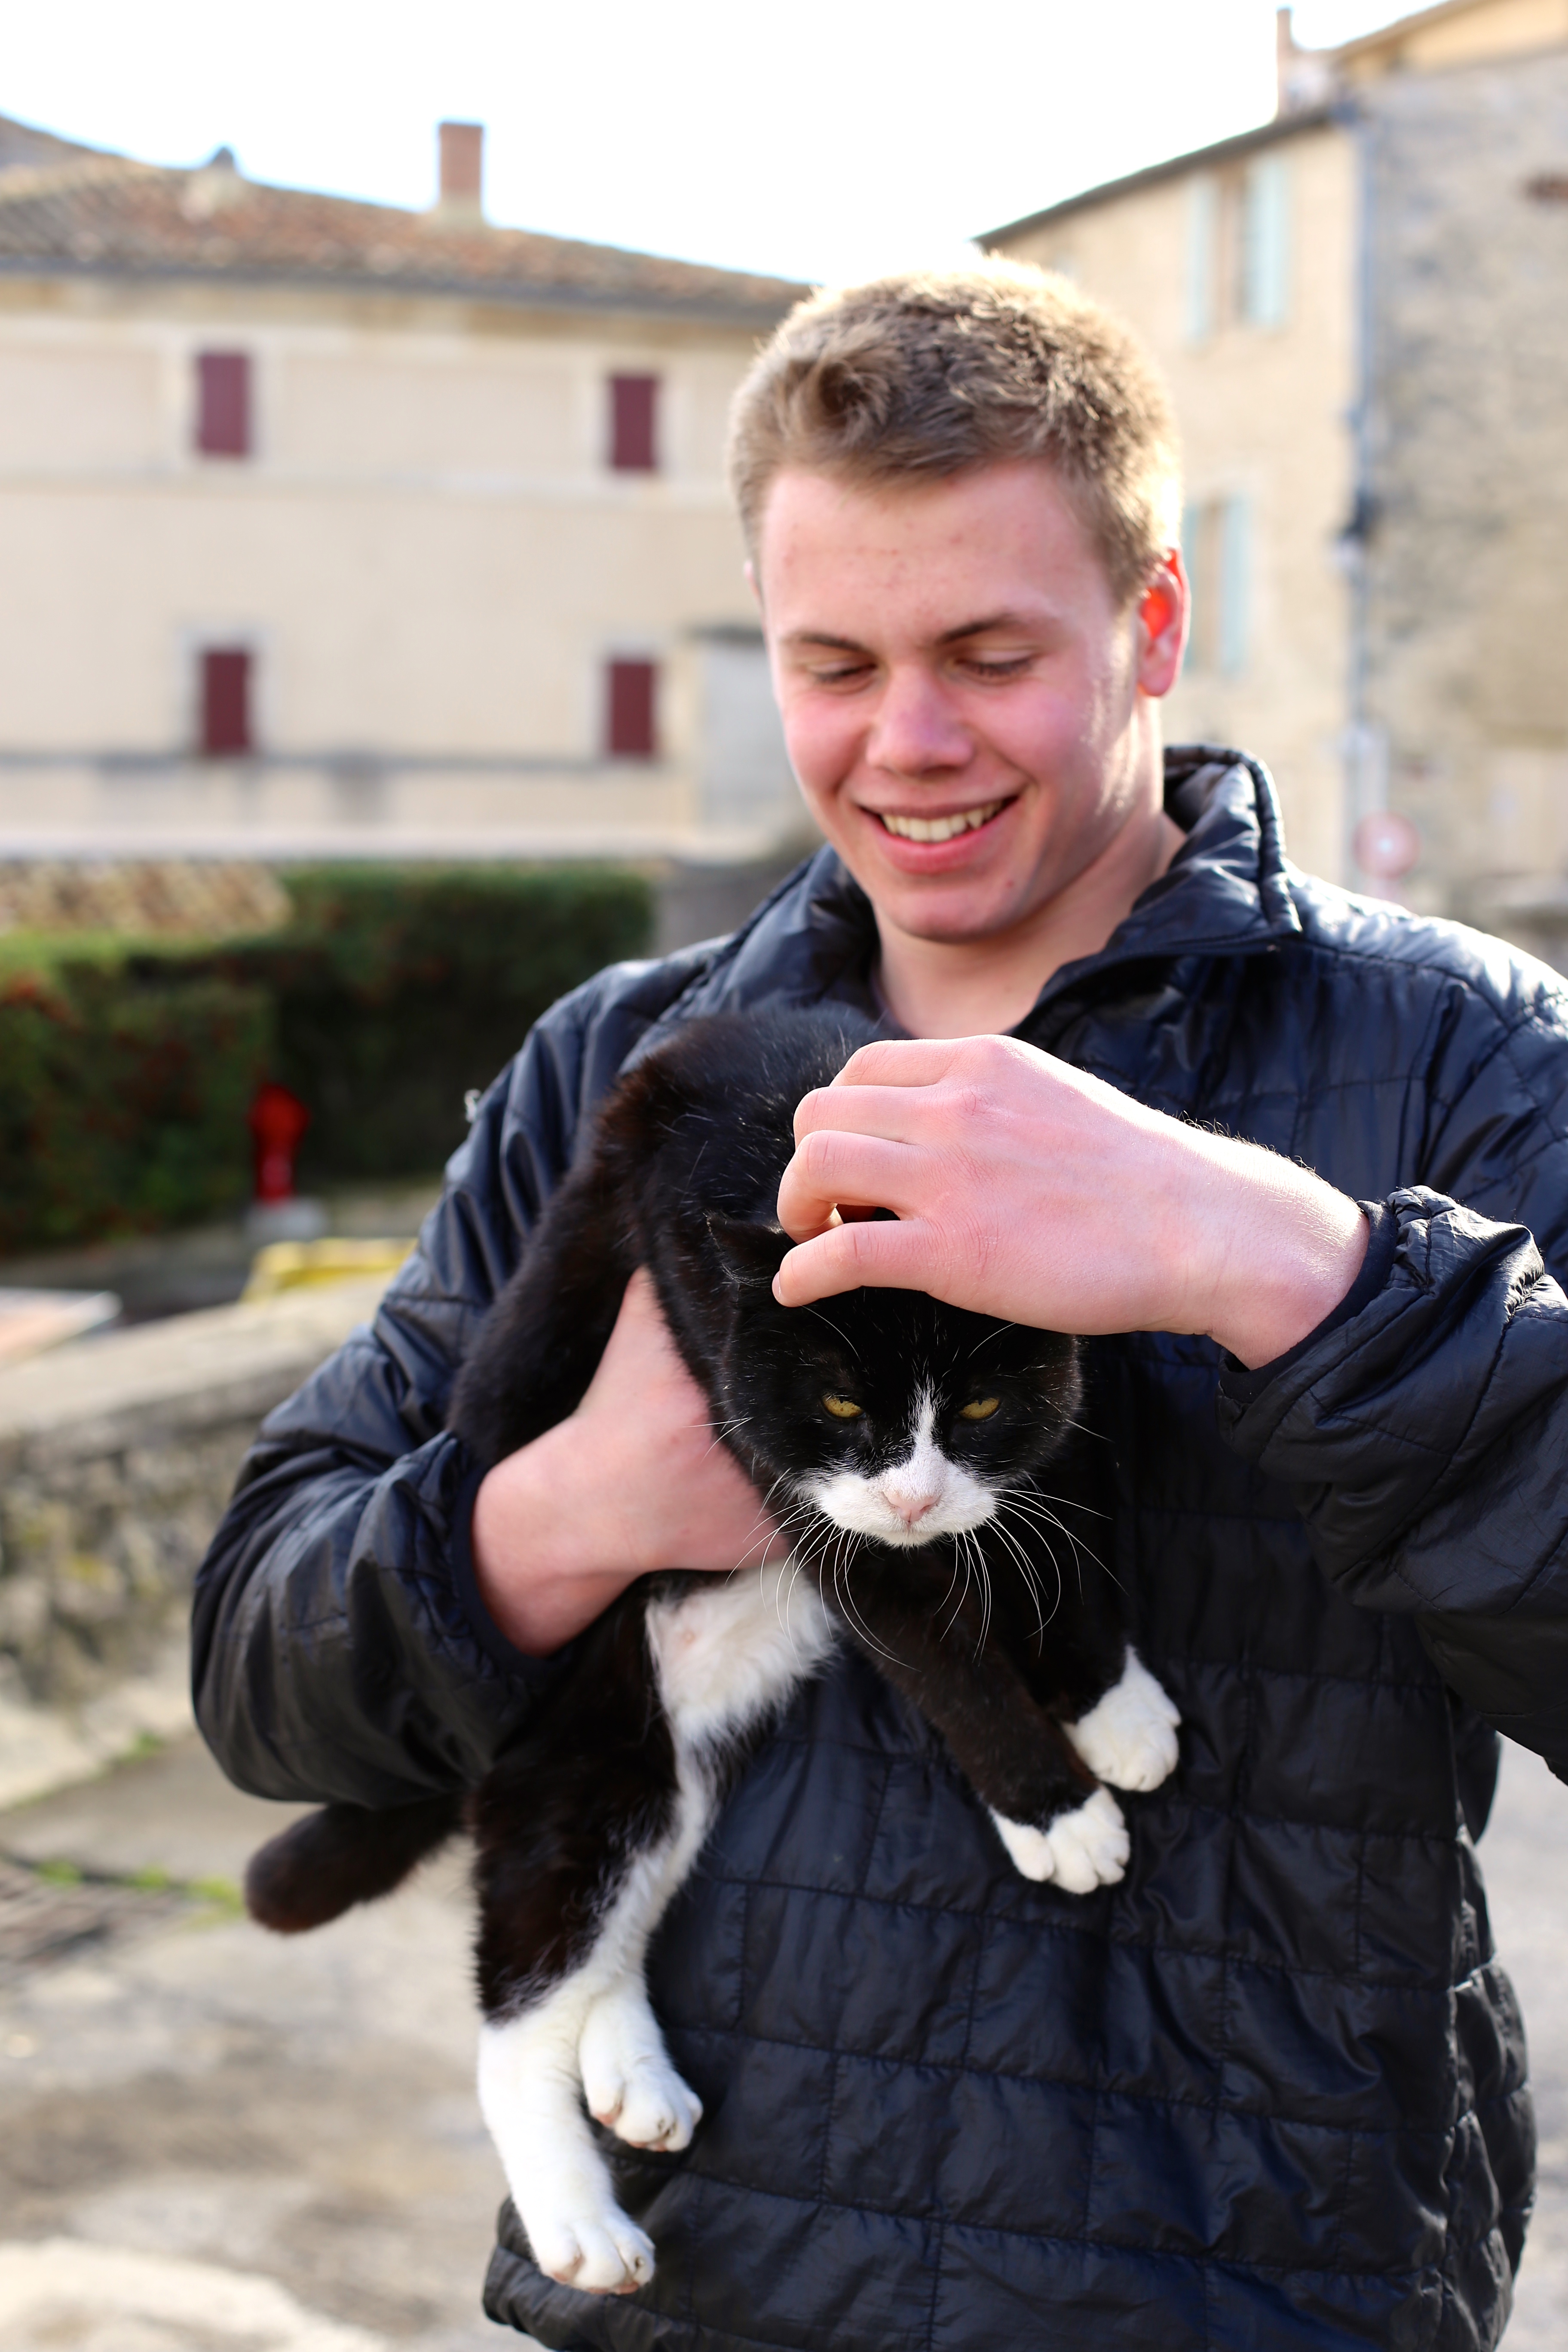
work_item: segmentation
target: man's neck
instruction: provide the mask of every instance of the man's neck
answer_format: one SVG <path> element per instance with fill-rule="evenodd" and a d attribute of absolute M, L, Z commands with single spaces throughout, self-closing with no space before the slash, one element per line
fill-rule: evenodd
<path fill-rule="evenodd" d="M 936 1038 L 1005 1033 L 1024 1018 L 1058 969 L 1101 950 L 1142 891 L 1166 869 L 1184 838 L 1179 827 L 1157 808 L 1131 820 L 1082 873 L 1023 922 L 994 937 L 957 941 L 925 939 L 898 930 L 879 918 L 880 953 L 876 982 L 888 1011 L 910 1035 Z"/>

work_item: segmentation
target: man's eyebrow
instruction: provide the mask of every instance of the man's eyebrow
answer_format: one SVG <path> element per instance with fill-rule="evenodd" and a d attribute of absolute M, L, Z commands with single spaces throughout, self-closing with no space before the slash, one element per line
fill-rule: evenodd
<path fill-rule="evenodd" d="M 1015 612 L 1004 611 L 965 622 L 942 633 L 934 642 L 943 646 L 993 632 L 1026 628 L 1032 625 L 1026 616 Z M 868 649 L 857 641 L 824 630 L 804 629 L 789 633 L 784 642 L 792 646 L 816 646 L 864 656 Z"/>
<path fill-rule="evenodd" d="M 945 646 L 975 636 L 999 631 L 1027 628 L 1030 625 L 1025 615 L 1010 611 L 1002 611 L 963 624 L 944 633 L 938 638 L 937 643 Z"/>

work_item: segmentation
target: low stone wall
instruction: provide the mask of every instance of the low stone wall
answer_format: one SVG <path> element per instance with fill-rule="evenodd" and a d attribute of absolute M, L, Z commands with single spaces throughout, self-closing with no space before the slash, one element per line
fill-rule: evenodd
<path fill-rule="evenodd" d="M 172 1729 L 171 1712 L 183 1712 L 184 1622 L 192 1580 L 259 1420 L 375 1308 L 384 1276 L 289 1294 L 272 1301 L 213 1309 L 88 1340 L 0 1371 L 0 1802 L 89 1769 L 142 1732 Z"/>

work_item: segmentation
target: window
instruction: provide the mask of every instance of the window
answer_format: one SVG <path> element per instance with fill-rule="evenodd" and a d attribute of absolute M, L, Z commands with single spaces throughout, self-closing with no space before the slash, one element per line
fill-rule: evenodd
<path fill-rule="evenodd" d="M 1278 328 L 1287 321 L 1289 294 L 1290 179 L 1287 158 L 1267 153 L 1242 168 L 1220 173 L 1201 173 L 1188 184 L 1186 329 L 1188 341 L 1203 344 L 1223 327 L 1238 324 Z"/>
<path fill-rule="evenodd" d="M 1237 677 L 1247 669 L 1250 648 L 1251 608 L 1251 504 L 1242 494 L 1191 505 L 1183 514 L 1182 541 L 1192 593 L 1193 615 L 1184 667 L 1188 672 Z"/>
<path fill-rule="evenodd" d="M 613 470 L 649 472 L 658 471 L 657 425 L 658 377 L 649 374 L 614 374 L 610 379 L 610 464 Z"/>
<path fill-rule="evenodd" d="M 1237 314 L 1244 322 L 1265 327 L 1283 325 L 1288 313 L 1289 210 L 1288 164 L 1282 156 L 1269 155 L 1255 160 L 1239 181 L 1236 240 Z"/>
<path fill-rule="evenodd" d="M 200 751 L 204 757 L 217 758 L 248 755 L 254 749 L 252 698 L 252 654 L 247 648 L 205 648 L 200 655 L 198 725 Z"/>
<path fill-rule="evenodd" d="M 204 456 L 243 457 L 252 455 L 250 358 L 247 352 L 210 351 L 197 354 L 196 448 Z"/>
<path fill-rule="evenodd" d="M 652 660 L 616 658 L 607 663 L 605 705 L 607 755 L 616 758 L 653 759 L 656 755 L 657 666 Z"/>

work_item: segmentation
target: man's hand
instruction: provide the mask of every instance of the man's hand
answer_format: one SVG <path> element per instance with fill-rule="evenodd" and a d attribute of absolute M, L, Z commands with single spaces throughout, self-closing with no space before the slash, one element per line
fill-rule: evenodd
<path fill-rule="evenodd" d="M 799 1244 L 784 1256 L 774 1288 L 783 1305 L 797 1306 L 861 1285 L 921 1289 L 953 1305 L 1044 1328 L 1089 1334 L 1146 1329 L 1207 1333 L 1250 1368 L 1270 1361 L 1303 1338 L 1345 1297 L 1364 1257 L 1367 1226 L 1357 1205 L 1307 1171 L 1259 1148 L 1215 1137 L 1132 1102 L 1108 1086 L 1016 1039 L 880 1042 L 859 1049 L 831 1086 L 805 1097 L 795 1114 L 795 1152 L 780 1186 L 778 1217 Z M 857 1220 L 853 1205 L 888 1207 L 900 1222 Z"/>
<path fill-rule="evenodd" d="M 674 1348 L 647 1272 L 639 1270 L 629 1283 L 616 1325 L 589 1389 L 574 1414 L 492 1468 L 479 1487 L 472 1517 L 473 1554 L 481 1597 L 500 1629 L 526 1654 L 547 1655 L 587 1625 L 638 1575 L 667 1568 L 723 1571 L 758 1563 L 781 1541 L 758 1495 L 711 1429 L 707 1404 Z"/>

